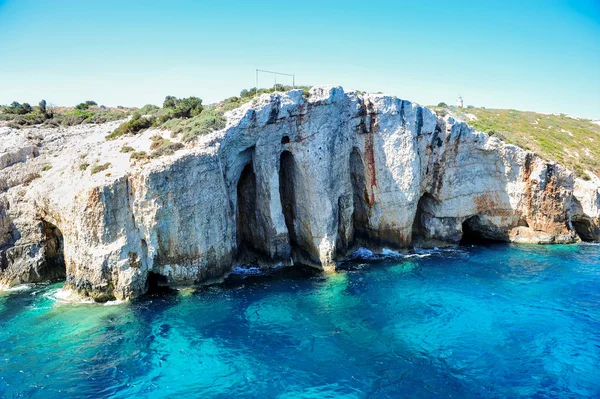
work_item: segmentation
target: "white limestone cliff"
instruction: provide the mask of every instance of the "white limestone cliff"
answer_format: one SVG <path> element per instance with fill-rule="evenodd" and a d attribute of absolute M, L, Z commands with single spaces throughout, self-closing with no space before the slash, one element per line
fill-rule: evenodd
<path fill-rule="evenodd" d="M 545 243 L 560 243 L 599 239 L 600 196 L 597 183 L 575 180 L 572 173 L 558 164 L 542 160 L 537 155 L 476 131 L 450 117 L 440 118 L 428 109 L 391 96 L 345 93 L 341 87 L 315 87 L 307 100 L 300 90 L 282 94 L 265 95 L 229 113 L 226 129 L 207 135 L 173 155 L 132 163 L 128 153 L 120 153 L 123 144 L 148 151 L 151 135 L 170 133 L 156 130 L 107 142 L 103 137 L 120 123 L 59 129 L 30 128 L 16 131 L 0 128 L 0 284 L 7 286 L 65 276 L 67 288 L 100 301 L 133 298 L 146 292 L 150 279 L 174 286 L 202 282 L 225 276 L 235 263 L 251 263 L 266 266 L 302 263 L 332 272 L 337 262 L 358 246 L 401 248 L 458 243 L 466 234 L 502 241 Z M 83 164 L 111 164 L 106 170 L 93 174 Z"/>

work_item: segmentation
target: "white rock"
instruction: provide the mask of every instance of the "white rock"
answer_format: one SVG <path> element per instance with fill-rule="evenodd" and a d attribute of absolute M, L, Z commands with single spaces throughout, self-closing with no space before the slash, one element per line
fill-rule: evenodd
<path fill-rule="evenodd" d="M 415 241 L 428 246 L 458 243 L 466 226 L 486 238 L 508 241 L 549 243 L 598 238 L 599 195 L 597 182 L 574 181 L 572 173 L 557 164 L 545 162 L 534 154 L 479 132 L 450 117 L 439 118 L 429 109 L 391 96 L 345 93 L 341 87 L 315 87 L 307 100 L 298 89 L 285 94 L 264 95 L 227 114 L 227 128 L 205 136 L 173 155 L 136 163 L 129 160 L 130 154 L 119 152 L 124 144 L 149 152 L 151 135 L 169 132 L 152 131 L 107 142 L 104 137 L 121 123 L 53 129 L 34 128 L 17 131 L 0 128 L 0 284 L 7 286 L 39 281 L 61 274 L 52 264 L 64 252 L 66 288 L 101 301 L 132 298 L 143 294 L 154 279 L 160 284 L 185 285 L 221 278 L 236 264 L 251 263 L 263 266 L 306 264 L 331 272 L 338 261 L 359 247 L 396 249 L 411 246 Z M 106 170 L 92 175 L 89 168 L 80 170 L 80 164 L 100 165 L 111 163 Z"/>

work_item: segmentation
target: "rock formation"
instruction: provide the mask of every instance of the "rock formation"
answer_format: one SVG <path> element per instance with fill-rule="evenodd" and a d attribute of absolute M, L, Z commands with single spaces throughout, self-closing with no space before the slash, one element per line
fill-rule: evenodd
<path fill-rule="evenodd" d="M 600 204 L 598 184 L 575 180 L 570 170 L 473 129 L 451 117 L 439 117 L 427 108 L 393 97 L 344 91 L 339 87 L 315 87 L 306 99 L 299 90 L 283 94 L 265 95 L 229 113 L 226 129 L 201 137 L 198 142 L 170 156 L 135 162 L 119 150 L 125 145 L 147 151 L 151 135 L 169 133 L 157 130 L 108 142 L 103 137 L 120 123 L 68 128 L 0 129 L 0 282 L 5 286 L 64 277 L 66 288 L 99 301 L 131 298 L 144 294 L 151 284 L 185 285 L 224 277 L 234 264 L 251 263 L 263 266 L 303 264 L 330 271 L 356 247 L 393 248 L 454 244 L 468 238 L 535 243 L 563 243 L 599 239 Z M 92 174 L 91 166 L 108 163 L 105 170 Z"/>

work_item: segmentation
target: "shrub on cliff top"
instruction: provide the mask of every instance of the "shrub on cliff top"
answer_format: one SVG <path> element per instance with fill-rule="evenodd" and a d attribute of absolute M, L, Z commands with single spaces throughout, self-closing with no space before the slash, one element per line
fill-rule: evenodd
<path fill-rule="evenodd" d="M 153 117 L 148 118 L 140 116 L 140 113 L 134 113 L 131 119 L 127 121 L 122 124 L 116 129 L 108 135 L 106 137 L 107 140 L 111 140 L 120 137 L 125 134 L 136 134 L 143 130 L 149 128 L 153 125 L 154 119 Z"/>
<path fill-rule="evenodd" d="M 132 152 L 130 156 L 130 160 L 139 160 L 146 159 L 148 156 L 146 152 L 144 151 L 134 151 L 136 152 Z"/>
<path fill-rule="evenodd" d="M 170 140 L 159 135 L 156 135 L 151 138 L 152 142 L 150 149 L 153 150 L 151 157 L 156 158 L 165 155 L 172 155 L 176 151 L 184 147 L 183 143 L 177 143 Z"/>
<path fill-rule="evenodd" d="M 189 120 L 182 128 L 183 135 L 182 140 L 185 142 L 189 142 L 201 135 L 207 134 L 213 131 L 219 130 L 224 128 L 226 124 L 226 119 L 222 114 L 213 109 L 209 110 L 206 110 L 198 116 Z"/>
<path fill-rule="evenodd" d="M 95 101 L 89 100 L 87 101 L 86 101 L 77 105 L 76 106 L 75 108 L 79 110 L 86 110 L 90 108 L 90 106 L 97 106 L 97 104 Z"/>
<path fill-rule="evenodd" d="M 195 97 L 191 97 L 179 99 L 173 96 L 167 96 L 163 104 L 163 108 L 168 111 L 161 116 L 163 122 L 169 119 L 176 118 L 187 118 L 199 115 L 203 111 L 202 99 Z"/>
<path fill-rule="evenodd" d="M 95 174 L 100 172 L 106 170 L 112 166 L 111 163 L 107 163 L 103 164 L 97 164 L 91 167 L 91 174 Z"/>

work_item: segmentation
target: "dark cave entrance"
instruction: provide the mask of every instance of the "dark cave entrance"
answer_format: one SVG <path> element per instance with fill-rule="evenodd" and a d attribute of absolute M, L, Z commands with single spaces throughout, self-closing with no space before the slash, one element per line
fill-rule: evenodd
<path fill-rule="evenodd" d="M 593 223 L 589 218 L 582 217 L 572 219 L 571 223 L 574 230 L 579 237 L 582 241 L 587 242 L 595 241 L 597 234 Z"/>
<path fill-rule="evenodd" d="M 46 221 L 42 221 L 43 225 L 45 256 L 45 265 L 40 272 L 40 276 L 43 280 L 56 281 L 66 279 L 66 265 L 64 257 L 64 242 L 62 232 L 54 225 Z"/>
<path fill-rule="evenodd" d="M 500 239 L 491 235 L 491 233 L 481 222 L 481 218 L 476 215 L 468 218 L 462 223 L 462 236 L 459 245 L 482 245 L 497 244 L 507 241 L 504 239 Z"/>
<path fill-rule="evenodd" d="M 297 176 L 295 161 L 291 152 L 286 150 L 281 153 L 280 158 L 279 183 L 280 199 L 285 222 L 288 232 L 290 245 L 293 259 L 294 253 L 299 247 L 297 233 L 295 227 L 295 222 L 297 214 L 297 201 L 295 189 L 295 184 Z"/>
<path fill-rule="evenodd" d="M 426 218 L 429 216 L 433 216 L 433 211 L 432 207 L 435 205 L 436 201 L 434 197 L 430 194 L 426 192 L 420 198 L 418 202 L 415 216 L 412 227 L 412 241 L 417 243 L 424 240 L 428 238 L 426 226 Z"/>
<path fill-rule="evenodd" d="M 257 202 L 256 179 L 252 160 L 244 168 L 238 181 L 237 188 L 237 208 L 238 212 L 236 222 L 238 257 L 251 262 L 255 261 L 251 255 L 257 252 L 256 244 L 262 239 L 260 227 L 257 221 Z"/>
<path fill-rule="evenodd" d="M 169 282 L 167 277 L 161 274 L 154 272 L 148 272 L 147 280 L 146 284 L 147 286 L 146 295 L 160 295 L 177 294 L 177 290 L 173 289 L 169 286 Z"/>
<path fill-rule="evenodd" d="M 368 230 L 369 207 L 368 202 L 368 194 L 364 169 L 364 165 L 360 154 L 358 148 L 354 147 L 350 155 L 349 161 L 351 182 L 353 193 L 353 207 L 352 222 L 354 234 L 354 242 L 358 238 L 365 240 L 369 237 Z"/>

